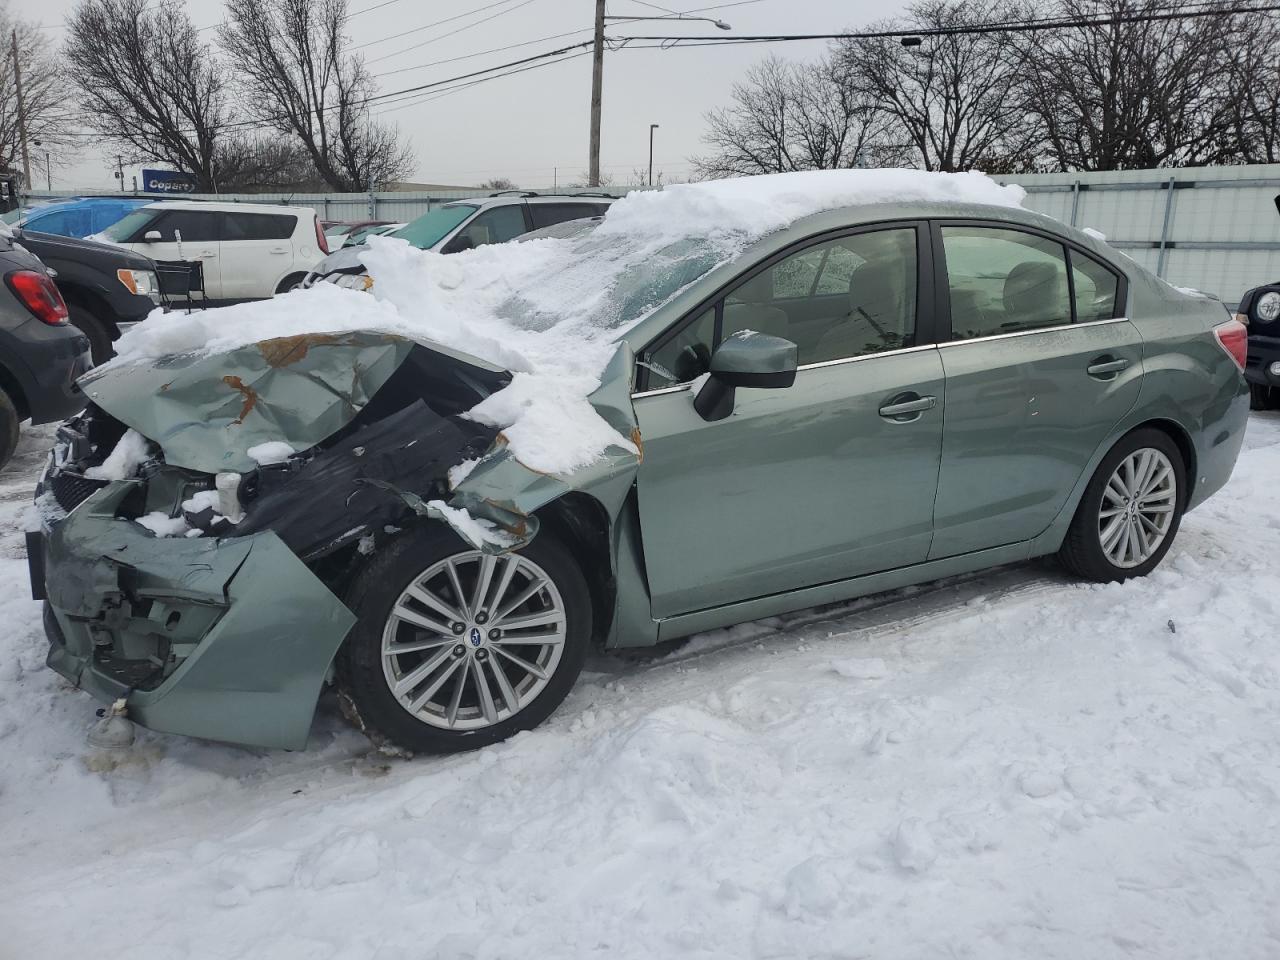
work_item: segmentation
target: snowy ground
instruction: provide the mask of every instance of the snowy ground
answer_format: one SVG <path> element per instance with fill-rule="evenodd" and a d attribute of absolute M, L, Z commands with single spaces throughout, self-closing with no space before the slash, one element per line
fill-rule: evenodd
<path fill-rule="evenodd" d="M 46 669 L 37 605 L 28 600 L 20 521 L 45 440 L 32 434 L 0 486 L 0 958 L 380 958 L 752 957 L 1275 958 L 1280 952 L 1280 415 L 1255 416 L 1232 484 L 1187 519 L 1172 553 L 1152 578 L 1120 587 L 1075 585 L 1047 564 L 1028 565 L 828 611 L 705 635 L 667 657 L 640 663 L 599 656 L 561 711 L 543 729 L 473 755 L 401 762 L 374 755 L 326 704 L 306 754 L 258 752 L 145 733 L 128 753 L 93 751 L 83 739 L 93 705 Z"/>

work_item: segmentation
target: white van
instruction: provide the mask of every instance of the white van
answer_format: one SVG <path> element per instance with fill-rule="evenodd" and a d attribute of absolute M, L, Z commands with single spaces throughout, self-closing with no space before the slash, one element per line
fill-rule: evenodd
<path fill-rule="evenodd" d="M 203 267 L 205 297 L 210 305 L 267 298 L 298 286 L 311 268 L 328 254 L 328 247 L 314 211 L 308 207 L 178 200 L 156 202 L 136 210 L 92 238 L 120 245 L 158 261 L 200 261 Z"/>

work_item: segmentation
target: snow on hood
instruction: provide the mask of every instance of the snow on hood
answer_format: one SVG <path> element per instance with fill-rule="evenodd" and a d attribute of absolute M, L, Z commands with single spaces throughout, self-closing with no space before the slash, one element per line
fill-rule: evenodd
<path fill-rule="evenodd" d="M 572 237 L 490 245 L 453 255 L 417 250 L 402 240 L 374 236 L 359 253 L 375 283 L 371 295 L 323 283 L 268 300 L 186 315 L 155 314 L 123 335 L 117 344 L 119 366 L 177 353 L 217 354 L 271 337 L 371 329 L 454 350 L 512 371 L 512 383 L 472 410 L 474 419 L 503 429 L 513 455 L 528 467 L 545 473 L 565 474 L 597 460 L 610 445 L 635 452 L 634 444 L 607 424 L 587 400 L 616 349 L 619 336 L 685 287 L 764 236 L 809 215 L 844 206 L 889 202 L 944 201 L 1019 206 L 1025 193 L 1019 186 L 1003 187 L 979 173 L 942 174 L 908 170 L 842 170 L 773 175 L 672 186 L 660 191 L 634 192 L 613 204 L 601 223 Z"/>

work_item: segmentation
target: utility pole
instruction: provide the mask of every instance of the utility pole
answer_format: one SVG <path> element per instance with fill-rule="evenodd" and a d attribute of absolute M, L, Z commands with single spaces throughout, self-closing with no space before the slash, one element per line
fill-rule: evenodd
<path fill-rule="evenodd" d="M 11 34 L 12 54 L 13 60 L 19 131 L 23 161 L 24 183 L 24 189 L 29 192 L 31 188 L 31 178 L 26 125 L 26 113 L 22 89 L 18 42 L 15 28 Z"/>
<path fill-rule="evenodd" d="M 658 124 L 654 123 L 649 125 L 649 154 L 648 177 L 648 185 L 653 186 L 653 152 L 654 130 L 660 127 Z"/>
<path fill-rule="evenodd" d="M 605 12 L 605 0 L 596 0 L 594 35 L 590 130 L 589 161 L 588 179 L 590 187 L 598 187 L 600 182 L 600 138 Z"/>
<path fill-rule="evenodd" d="M 116 177 L 120 184 L 120 189 L 122 193 L 125 192 L 125 185 L 123 177 L 122 155 L 116 155 L 117 165 Z"/>

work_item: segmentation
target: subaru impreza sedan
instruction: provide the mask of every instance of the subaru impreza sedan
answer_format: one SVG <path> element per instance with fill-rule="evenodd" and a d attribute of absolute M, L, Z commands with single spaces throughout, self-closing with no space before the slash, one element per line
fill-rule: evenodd
<path fill-rule="evenodd" d="M 1171 550 L 1182 518 L 1228 481 L 1246 426 L 1245 329 L 1212 300 L 1182 294 L 1095 238 L 1018 207 L 922 200 L 856 204 L 802 216 L 724 257 L 720 240 L 695 238 L 640 256 L 610 224 L 627 203 L 547 244 L 627 261 L 620 280 L 591 301 L 595 324 L 616 331 L 616 347 L 587 401 L 621 439 L 576 470 L 535 469 L 520 460 L 518 437 L 466 412 L 519 377 L 499 364 L 435 342 L 367 330 L 278 338 L 216 354 L 180 355 L 93 372 L 81 383 L 92 404 L 62 428 L 37 498 L 44 528 L 29 537 L 34 591 L 46 604 L 50 667 L 139 723 L 159 730 L 260 746 L 303 748 L 322 687 L 335 684 L 345 713 L 377 742 L 411 752 L 478 748 L 542 723 L 568 695 L 591 648 L 642 647 L 700 631 L 1050 554 L 1082 580 L 1120 581 L 1149 574 Z"/>

